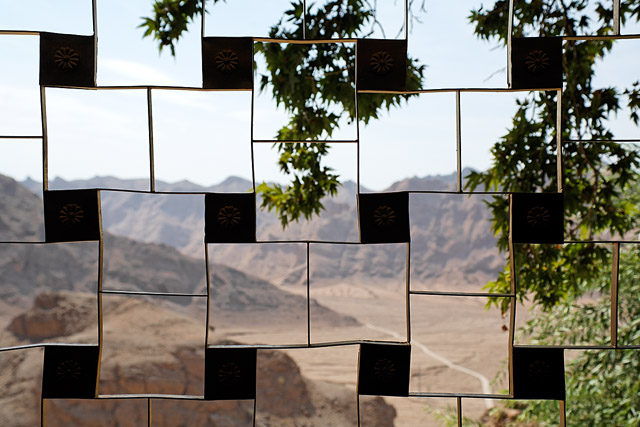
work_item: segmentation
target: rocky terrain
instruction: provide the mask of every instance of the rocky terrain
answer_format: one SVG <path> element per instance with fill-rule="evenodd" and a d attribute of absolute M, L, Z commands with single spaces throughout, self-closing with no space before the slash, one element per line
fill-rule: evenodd
<path fill-rule="evenodd" d="M 203 324 L 188 316 L 164 309 L 145 301 L 117 297 L 104 305 L 105 331 L 99 389 L 100 395 L 150 393 L 202 396 L 204 367 Z M 355 390 L 327 382 L 313 381 L 304 377 L 293 359 L 284 352 L 272 350 L 260 350 L 258 354 L 256 422 L 262 426 L 348 426 L 356 424 Z M 38 293 L 32 307 L 16 316 L 0 334 L 4 342 L 16 345 L 37 342 L 46 337 L 55 342 L 76 343 L 94 343 L 96 336 L 96 319 L 91 314 L 96 301 L 96 295 L 65 291 Z M 5 426 L 32 426 L 39 425 L 42 348 L 0 353 L 0 422 Z M 101 399 L 96 401 L 74 400 L 48 400 L 46 406 L 48 426 L 141 426 L 147 423 L 147 403 L 145 399 Z M 164 426 L 231 426 L 252 425 L 253 401 L 188 401 L 153 399 L 153 425 Z M 396 413 L 381 397 L 367 402 L 363 409 L 363 424 L 371 426 L 391 426 Z M 74 319 L 73 326 L 69 325 L 68 319 Z"/>
<path fill-rule="evenodd" d="M 98 244 L 94 242 L 48 244 L 12 244 L 6 242 L 43 241 L 42 200 L 11 179 L 0 176 L 1 241 L 0 246 L 0 323 L 0 347 L 51 342 L 96 344 L 98 340 L 97 287 Z M 205 344 L 206 300 L 196 297 L 136 297 L 105 294 L 102 299 L 104 322 L 104 348 L 101 367 L 100 394 L 148 393 L 202 395 L 203 356 Z M 334 425 L 354 425 L 356 420 L 355 391 L 339 384 L 312 380 L 304 377 L 295 361 L 285 352 L 261 350 L 259 354 L 257 414 L 258 425 L 325 425 L 328 419 Z M 306 301 L 304 297 L 288 293 L 263 280 L 222 265 L 211 264 L 211 314 L 209 344 L 228 339 L 226 330 L 232 327 L 243 330 L 256 323 L 274 330 L 289 330 L 292 324 L 304 325 L 306 321 Z M 104 289 L 206 294 L 205 261 L 189 257 L 166 245 L 143 243 L 106 233 L 104 241 Z M 40 407 L 39 393 L 42 362 L 42 348 L 0 352 L 0 421 L 7 426 L 30 426 L 38 424 Z M 113 425 L 142 425 L 146 423 L 147 405 L 144 400 L 47 401 L 47 425 L 104 425 L 104 419 L 114 420 Z M 230 425 L 252 424 L 253 402 L 214 402 L 157 400 L 154 404 L 154 425 Z M 331 327 L 356 326 L 359 322 L 312 301 L 313 321 Z M 395 410 L 380 398 L 367 404 L 371 425 L 393 425 Z"/>
<path fill-rule="evenodd" d="M 284 232 L 272 213 L 258 212 L 258 240 L 310 239 L 328 242 L 310 244 L 311 342 L 366 339 L 405 340 L 406 321 L 405 276 L 407 245 L 335 245 L 326 241 L 358 241 L 354 184 L 346 183 L 338 197 L 325 202 L 327 209 L 318 219 L 293 225 Z M 105 259 L 104 289 L 163 291 L 200 294 L 206 290 L 203 236 L 203 197 L 196 195 L 157 195 L 102 191 Z M 222 340 L 253 344 L 297 344 L 306 342 L 306 263 L 305 243 L 277 243 L 249 245 L 209 245 L 211 282 L 210 343 Z M 501 330 L 505 321 L 497 312 L 486 313 L 483 298 L 415 297 L 411 299 L 412 343 L 411 391 L 481 393 L 484 389 L 479 378 L 492 379 L 503 367 L 507 352 L 507 334 Z M 503 263 L 502 256 L 496 252 L 482 196 L 412 194 L 410 201 L 412 234 L 411 281 L 412 289 L 479 290 Z M 98 246 L 96 242 L 47 245 L 0 245 L 0 275 L 7 305 L 0 300 L 0 313 L 11 331 L 0 335 L 2 346 L 29 336 L 24 332 L 34 325 L 51 322 L 56 325 L 56 310 L 45 310 L 55 298 L 45 293 L 30 310 L 33 298 L 46 290 L 96 292 Z M 278 351 L 298 368 L 314 403 L 314 411 L 302 408 L 303 418 L 290 419 L 258 410 L 258 425 L 327 425 L 327 413 L 316 409 L 326 407 L 335 417 L 355 405 L 357 346 L 341 346 L 322 349 Z M 203 297 L 138 298 L 129 297 L 105 318 L 105 346 L 137 349 L 139 366 L 174 366 L 159 354 L 174 354 L 165 336 L 148 332 L 138 319 L 155 316 L 152 307 L 168 308 L 176 315 L 196 320 L 197 326 L 205 324 L 206 308 Z M 451 404 L 451 399 L 385 399 L 384 415 L 375 415 L 383 424 L 394 418 L 396 425 L 441 425 L 433 414 Z M 135 380 L 125 381 L 121 370 L 105 359 L 103 387 L 119 384 L 122 390 L 152 390 L 151 375 L 140 375 L 139 367 L 127 372 Z M 97 178 L 90 181 L 65 183 L 56 179 L 52 188 L 146 188 L 147 182 Z M 389 191 L 416 189 L 450 190 L 455 177 L 411 178 L 395 184 Z M 60 340 L 50 335 L 61 333 L 84 334 L 86 340 L 98 340 L 95 326 L 78 332 L 81 322 L 77 326 L 53 325 L 39 341 Z M 146 413 L 146 401 L 99 401 L 113 413 Z M 202 403 L 178 402 L 156 399 L 153 403 L 154 413 L 178 414 Z M 33 240 L 38 240 L 42 221 L 38 196 L 25 193 L 36 220 L 31 222 Z M 183 348 L 202 348 L 204 328 L 175 338 Z M 482 399 L 466 399 L 465 416 L 479 417 L 488 407 Z M 235 178 L 206 191 L 245 191 L 248 182 Z M 205 191 L 190 183 L 158 184 L 158 189 L 177 191 Z M 140 336 L 150 336 L 162 345 L 163 351 L 144 349 Z M 381 401 L 367 398 L 361 400 L 361 408 L 375 414 Z M 114 318 L 120 318 L 130 334 L 109 332 Z M 97 316 L 95 299 L 87 313 L 72 311 L 69 318 Z M 123 297 L 104 295 L 104 306 Z M 158 331 L 171 327 L 161 319 L 157 319 Z M 170 385 L 183 394 L 180 379 Z M 224 416 L 216 415 L 219 425 L 226 425 Z M 183 380 L 188 374 L 182 371 L 173 373 Z M 253 407 L 242 406 L 246 418 Z M 18 235 L 8 235 L 8 240 L 21 240 Z M 492 389 L 496 393 L 504 385 L 496 384 Z M 21 276 L 29 279 L 16 285 Z M 237 408 L 227 402 L 225 408 Z M 74 402 L 54 403 L 65 406 Z"/>
<path fill-rule="evenodd" d="M 504 256 L 497 251 L 485 204 L 486 197 L 481 195 L 431 194 L 412 194 L 410 198 L 410 212 L 412 241 L 411 280 L 417 289 L 458 290 L 479 290 L 482 285 L 495 278 L 504 263 Z M 105 191 L 101 193 L 104 226 L 107 231 L 141 241 L 167 244 L 191 256 L 201 257 L 203 253 L 202 237 L 204 204 L 203 197 L 198 195 L 155 195 Z M 311 282 L 319 286 L 350 278 L 379 282 L 405 268 L 405 245 L 370 245 L 356 248 L 342 245 L 314 244 L 311 248 Z M 326 210 L 312 220 L 293 223 L 284 231 L 273 213 L 259 210 L 257 217 L 257 236 L 259 241 L 298 240 L 358 242 L 358 231 L 355 182 L 345 182 L 337 196 L 323 201 Z M 302 244 L 272 244 L 268 245 L 210 245 L 213 260 L 279 285 L 303 285 L 306 280 L 306 247 Z M 142 180 L 120 180 L 109 177 L 97 177 L 90 180 L 68 182 L 58 178 L 50 182 L 51 188 L 124 188 L 146 190 L 149 182 Z M 404 191 L 411 190 L 450 191 L 455 189 L 455 175 L 408 178 L 394 184 L 384 191 Z M 252 189 L 249 181 L 232 177 L 217 185 L 205 188 L 188 182 L 168 183 L 157 182 L 158 191 L 243 192 Z M 40 185 L 33 181 L 23 183 L 36 192 Z"/>
<path fill-rule="evenodd" d="M 44 235 L 44 225 L 42 213 L 43 208 L 42 199 L 30 191 L 28 189 L 11 178 L 0 175 L 0 208 L 2 209 L 0 217 L 0 242 L 7 241 L 11 241 L 19 239 L 27 241 L 41 241 Z"/>
<path fill-rule="evenodd" d="M 75 242 L 52 244 L 20 244 L 0 243 L 0 301 L 16 308 L 26 308 L 38 292 L 48 290 L 71 290 L 83 292 L 96 292 L 98 288 L 98 242 Z M 186 256 L 168 245 L 143 243 L 105 232 L 104 241 L 104 267 L 103 290 L 166 292 L 199 295 L 206 295 L 206 267 L 204 257 L 196 258 Z M 247 312 L 260 312 L 264 322 L 288 323 L 304 321 L 306 317 L 306 301 L 303 297 L 286 292 L 263 280 L 213 262 L 210 266 L 212 311 L 216 313 L 215 322 L 232 322 L 241 324 Z M 16 196 L 0 198 L 0 218 L 8 218 L 2 230 L 0 241 L 43 241 L 42 201 L 10 178 L 0 177 L 0 190 Z M 330 324 L 355 324 L 354 319 L 339 315 L 313 302 L 318 321 L 322 319 Z M 196 312 L 204 310 L 201 299 L 194 297 L 174 298 L 174 308 L 191 309 Z M 277 310 L 285 306 L 288 310 Z"/>

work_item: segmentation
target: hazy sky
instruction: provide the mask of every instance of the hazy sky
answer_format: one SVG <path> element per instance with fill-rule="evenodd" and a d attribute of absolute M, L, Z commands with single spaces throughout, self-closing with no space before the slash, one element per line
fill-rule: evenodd
<path fill-rule="evenodd" d="M 123 178 L 149 178 L 149 164 L 146 95 L 144 90 L 93 91 L 62 89 L 46 89 L 49 136 L 49 178 L 60 176 L 66 179 L 88 178 L 97 175 L 113 175 Z M 195 92 L 154 90 L 153 101 L 156 178 L 170 182 L 186 179 L 204 185 L 216 184 L 231 174 L 251 179 L 250 138 L 251 116 L 251 94 L 247 92 Z M 410 100 L 408 105 L 384 114 L 380 120 L 360 129 L 360 174 L 362 185 L 379 190 L 404 177 L 451 173 L 455 170 L 455 95 L 451 93 L 427 94 Z M 142 39 L 141 18 L 151 12 L 151 0 L 98 0 L 98 85 L 141 85 L 201 86 L 200 20 L 178 44 L 176 59 L 165 52 L 159 56 L 154 40 Z M 425 88 L 506 87 L 506 49 L 476 39 L 467 18 L 471 9 L 479 7 L 482 1 L 458 0 L 454 2 L 428 1 L 409 37 L 409 54 L 427 65 Z M 38 77 L 38 36 L 0 36 L 0 135 L 37 135 L 41 134 Z M 462 94 L 463 165 L 483 169 L 490 164 L 489 147 L 509 126 L 516 95 L 508 93 Z M 91 0 L 31 0 L 27 2 L 0 0 L 0 29 L 29 30 L 91 34 Z M 225 4 L 210 6 L 206 22 L 206 35 L 264 36 L 287 8 L 289 0 L 230 0 Z M 18 178 L 42 179 L 41 141 L 37 140 L 4 140 L 0 140 L 0 172 Z M 640 40 L 617 41 L 613 54 L 599 65 L 598 84 L 625 87 L 639 78 L 636 67 L 640 58 Z M 277 109 L 269 93 L 255 93 L 254 132 L 257 139 L 271 139 L 287 119 L 283 111 Z M 344 179 L 356 179 L 356 144 L 335 144 L 327 161 Z M 255 180 L 284 181 L 276 166 L 277 153 L 267 144 L 255 144 Z M 388 38 L 396 36 L 403 22 L 403 2 L 392 0 L 379 0 L 379 17 Z M 614 125 L 618 138 L 639 138 L 638 131 L 628 120 L 617 120 Z M 333 137 L 355 139 L 355 125 L 344 125 Z M 636 25 L 623 28 L 624 33 L 640 32 Z"/>

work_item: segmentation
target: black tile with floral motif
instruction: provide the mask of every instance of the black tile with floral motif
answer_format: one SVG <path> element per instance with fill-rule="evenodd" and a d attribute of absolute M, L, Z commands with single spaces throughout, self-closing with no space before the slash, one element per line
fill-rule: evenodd
<path fill-rule="evenodd" d="M 565 400 L 565 393 L 564 350 L 560 348 L 527 348 L 513 347 L 513 393 L 515 399 L 537 399 Z"/>
<path fill-rule="evenodd" d="M 396 193 L 371 193 L 358 195 L 358 209 L 360 233 L 360 239 L 361 243 L 398 243 L 410 241 L 409 206 L 409 197 L 407 192 L 398 192 Z"/>
<path fill-rule="evenodd" d="M 96 87 L 96 52 L 95 37 L 42 32 L 40 36 L 40 75 L 39 80 L 41 85 L 52 86 L 91 87 Z"/>
<path fill-rule="evenodd" d="M 245 90 L 253 88 L 253 39 L 248 37 L 204 37 L 202 41 L 202 61 L 203 89 L 214 89 Z"/>
<path fill-rule="evenodd" d="M 205 354 L 205 382 L 204 399 L 209 400 L 243 400 L 256 399 L 256 378 L 257 350 L 253 348 L 207 348 Z"/>
<path fill-rule="evenodd" d="M 256 201 L 254 193 L 207 193 L 205 196 L 205 243 L 251 243 L 256 241 Z"/>
<path fill-rule="evenodd" d="M 101 235 L 99 198 L 98 190 L 66 190 L 44 191 L 44 200 L 45 242 L 62 242 L 99 240 Z"/>
<path fill-rule="evenodd" d="M 357 41 L 357 90 L 375 90 L 402 91 L 406 89 L 407 60 L 407 44 L 406 40 L 361 39 Z"/>
<path fill-rule="evenodd" d="M 562 39 L 549 37 L 533 37 L 529 38 L 512 38 L 511 65 L 511 89 L 557 89 L 562 88 Z"/>
<path fill-rule="evenodd" d="M 96 397 L 98 376 L 99 354 L 99 346 L 59 345 L 47 345 L 44 350 L 44 357 L 42 387 L 42 398 L 49 399 L 90 399 Z"/>
<path fill-rule="evenodd" d="M 411 346 L 407 344 L 390 344 L 362 343 L 360 347 L 358 373 L 358 393 L 362 395 L 407 396 L 409 391 Z"/>
<path fill-rule="evenodd" d="M 510 210 L 512 239 L 514 243 L 555 244 L 562 244 L 564 240 L 564 197 L 562 193 L 512 193 L 511 198 L 511 206 Z"/>

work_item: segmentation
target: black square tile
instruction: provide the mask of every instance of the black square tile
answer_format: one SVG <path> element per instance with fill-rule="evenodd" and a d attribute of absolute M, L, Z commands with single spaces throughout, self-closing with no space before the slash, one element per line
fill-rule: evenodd
<path fill-rule="evenodd" d="M 564 197 L 562 193 L 513 193 L 511 197 L 511 227 L 512 239 L 514 243 L 538 243 L 561 244 L 564 240 Z"/>
<path fill-rule="evenodd" d="M 205 400 L 241 400 L 256 399 L 256 376 L 257 350 L 253 348 L 207 348 L 205 355 L 205 385 L 204 396 Z"/>
<path fill-rule="evenodd" d="M 63 190 L 59 191 L 44 191 L 45 242 L 59 242 L 82 241 L 99 240 L 101 235 L 100 226 L 100 218 L 99 199 L 97 190 Z"/>
<path fill-rule="evenodd" d="M 202 56 L 203 88 L 208 89 L 253 89 L 253 40 L 249 37 L 204 37 L 202 41 Z"/>
<path fill-rule="evenodd" d="M 532 38 L 512 38 L 511 67 L 511 88 L 516 89 L 531 89 L 562 88 L 562 38 L 557 38 L 534 37 Z"/>
<path fill-rule="evenodd" d="M 358 203 L 360 234 L 360 239 L 361 243 L 397 243 L 410 241 L 409 208 L 409 197 L 407 192 L 399 192 L 397 193 L 382 193 L 360 194 L 358 197 Z"/>
<path fill-rule="evenodd" d="M 358 393 L 362 395 L 407 396 L 409 391 L 411 346 L 403 344 L 386 344 L 364 343 L 360 345 L 358 376 Z"/>
<path fill-rule="evenodd" d="M 513 393 L 515 399 L 540 399 L 565 400 L 564 356 L 562 348 L 523 348 L 513 347 Z"/>
<path fill-rule="evenodd" d="M 361 39 L 357 41 L 357 90 L 379 90 L 402 91 L 406 89 L 407 58 L 407 44 L 406 40 L 390 40 L 368 39 Z"/>
<path fill-rule="evenodd" d="M 46 346 L 44 352 L 44 359 L 42 389 L 42 397 L 49 399 L 90 399 L 96 397 L 98 377 L 99 351 L 99 346 L 79 346 Z"/>
<path fill-rule="evenodd" d="M 205 195 L 205 243 L 251 243 L 256 241 L 256 202 L 254 193 L 209 193 Z"/>
<path fill-rule="evenodd" d="M 96 57 L 95 38 L 91 36 L 85 36 L 51 33 L 42 32 L 40 36 L 40 85 L 52 85 L 80 87 L 96 87 Z"/>

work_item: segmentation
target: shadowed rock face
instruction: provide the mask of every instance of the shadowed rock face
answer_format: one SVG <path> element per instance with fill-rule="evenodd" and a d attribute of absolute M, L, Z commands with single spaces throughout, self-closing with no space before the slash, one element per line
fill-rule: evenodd
<path fill-rule="evenodd" d="M 2 215 L 0 215 L 0 241 L 13 241 L 17 240 L 28 241 L 40 241 L 44 235 L 44 229 L 42 201 L 39 197 L 12 179 L 11 179 L 0 174 L 0 204 Z"/>
<path fill-rule="evenodd" d="M 0 303 L 9 303 L 17 313 L 10 318 L 4 313 L 8 326 L 0 332 L 2 346 L 44 342 L 97 343 L 97 272 L 98 246 L 96 241 L 48 245 L 0 245 Z M 100 394 L 154 393 L 202 395 L 203 387 L 204 345 L 204 313 L 182 303 L 150 304 L 150 299 L 107 296 L 103 299 L 104 333 L 100 388 Z M 302 375 L 295 361 L 284 352 L 260 350 L 258 361 L 258 424 L 279 426 L 356 425 L 355 391 L 333 384 L 310 381 Z M 203 260 L 191 258 L 166 245 L 141 243 L 106 233 L 104 250 L 105 262 L 104 286 L 118 289 L 202 293 L 206 288 Z M 279 322 L 289 324 L 307 316 L 291 308 L 305 306 L 303 298 L 278 289 L 270 283 L 225 266 L 213 265 L 212 305 L 218 316 L 233 321 L 257 311 L 261 322 L 277 315 Z M 39 424 L 41 378 L 43 350 L 36 348 L 0 353 L 0 424 L 4 426 L 31 426 Z M 47 400 L 47 418 L 50 426 L 146 425 L 147 409 L 146 399 L 100 400 Z M 186 402 L 153 400 L 154 426 L 225 426 L 252 425 L 254 402 Z M 0 197 L 0 218 L 13 218 L 4 223 L 4 239 L 42 241 L 41 200 L 10 179 L 0 176 L 0 186 L 16 197 Z M 341 315 L 311 301 L 315 315 L 334 326 L 358 324 L 353 318 Z M 395 410 L 381 400 L 365 414 L 379 425 L 393 425 Z M 197 321 L 177 311 L 201 317 Z"/>
<path fill-rule="evenodd" d="M 81 331 L 91 326 L 95 326 L 98 318 L 92 315 L 96 311 L 90 309 L 89 305 L 92 301 L 95 306 L 97 298 L 95 295 L 75 295 L 83 300 L 80 304 L 74 302 L 74 294 L 67 292 L 42 292 L 35 297 L 31 310 L 14 317 L 7 329 L 21 339 L 25 339 L 35 342 L 57 337 L 64 337 Z"/>
<path fill-rule="evenodd" d="M 268 400 L 258 399 L 258 411 L 278 417 L 311 417 L 316 411 L 306 382 L 303 378 L 298 367 L 289 356 L 281 352 L 260 351 L 258 358 L 259 369 L 257 377 L 257 390 L 265 397 L 270 396 Z M 274 399 L 275 395 L 279 398 Z"/>
<path fill-rule="evenodd" d="M 202 395 L 204 366 L 201 324 L 190 318 L 141 300 L 132 300 L 122 297 L 116 297 L 104 306 L 105 340 L 101 367 L 100 394 L 152 393 Z M 347 426 L 356 424 L 355 392 L 338 385 L 310 381 L 303 376 L 294 360 L 283 351 L 259 350 L 257 366 L 257 425 L 272 426 Z M 46 335 L 54 340 L 75 343 L 89 343 L 95 336 L 94 327 L 83 314 L 92 312 L 95 296 L 70 292 L 47 292 L 37 296 L 31 309 L 16 316 L 2 336 L 13 335 L 13 344 L 25 342 L 14 334 L 19 330 L 23 338 L 36 342 L 44 333 L 37 327 L 51 321 L 56 327 L 46 329 Z M 30 426 L 38 424 L 40 382 L 42 359 L 42 349 L 31 349 L 0 354 L 0 380 L 4 385 L 0 390 L 0 418 L 5 426 Z M 147 424 L 147 403 L 145 399 L 121 400 L 102 400 L 47 400 L 47 420 L 49 426 L 101 426 L 105 425 L 138 426 Z M 154 426 L 231 426 L 252 425 L 253 401 L 169 401 L 158 399 L 152 402 Z M 363 414 L 372 426 L 392 426 L 396 411 L 380 398 L 363 405 Z M 136 334 L 127 335 L 133 318 L 137 319 Z M 66 315 L 74 319 L 72 327 L 60 322 Z M 55 329 L 63 332 L 66 336 L 52 337 Z"/>

